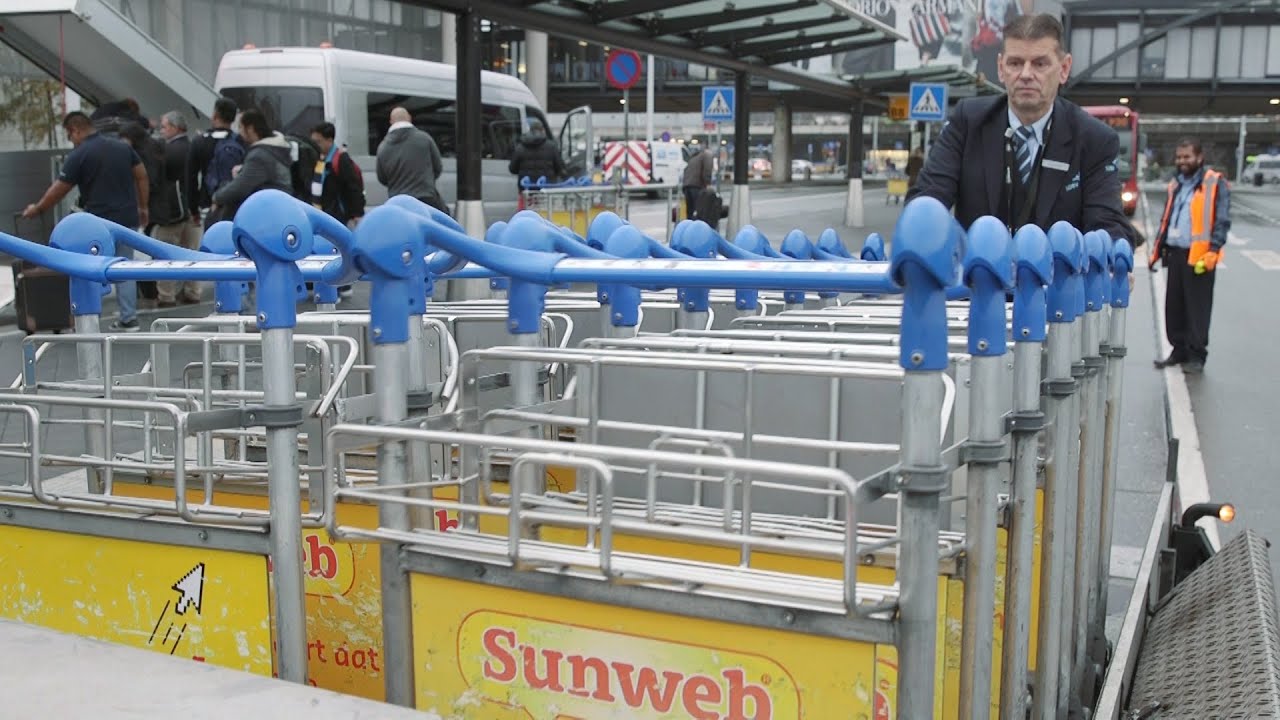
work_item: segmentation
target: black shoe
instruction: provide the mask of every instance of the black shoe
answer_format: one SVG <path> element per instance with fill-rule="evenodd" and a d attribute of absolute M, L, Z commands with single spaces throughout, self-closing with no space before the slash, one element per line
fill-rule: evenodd
<path fill-rule="evenodd" d="M 1191 360 L 1182 364 L 1182 370 L 1184 373 L 1189 375 L 1194 374 L 1203 374 L 1205 366 L 1204 361 L 1198 360 Z"/>
<path fill-rule="evenodd" d="M 1175 353 L 1171 353 L 1168 357 L 1162 360 L 1155 360 L 1153 364 L 1156 369 L 1161 369 L 1183 364 L 1186 361 L 1184 357 Z"/>
<path fill-rule="evenodd" d="M 140 328 L 140 324 L 136 318 L 128 321 L 116 320 L 109 325 L 109 330 L 115 332 L 137 332 Z"/>

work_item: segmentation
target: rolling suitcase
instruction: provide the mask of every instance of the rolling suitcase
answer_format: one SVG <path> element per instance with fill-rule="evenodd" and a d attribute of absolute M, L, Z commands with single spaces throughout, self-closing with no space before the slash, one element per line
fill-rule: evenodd
<path fill-rule="evenodd" d="M 69 279 L 66 275 L 24 260 L 13 260 L 12 265 L 14 284 L 14 308 L 17 325 L 28 334 L 58 332 L 73 327 L 69 293 Z M 15 233 L 18 237 L 47 245 L 52 228 L 47 228 L 40 218 L 30 221 L 23 221 L 20 214 L 14 214 Z"/>

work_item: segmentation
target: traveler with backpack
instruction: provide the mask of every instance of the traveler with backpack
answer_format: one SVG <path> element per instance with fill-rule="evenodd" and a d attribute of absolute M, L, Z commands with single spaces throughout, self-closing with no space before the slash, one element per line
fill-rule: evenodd
<path fill-rule="evenodd" d="M 314 171 L 309 190 L 311 204 L 354 229 L 355 225 L 364 214 L 365 198 L 362 172 L 348 153 L 335 142 L 336 129 L 333 123 L 324 122 L 311 130 L 311 140 L 319 147 L 320 155 L 314 166 Z"/>
<path fill-rule="evenodd" d="M 335 142 L 337 128 L 331 123 L 325 121 L 311 130 L 311 139 L 319 149 L 310 184 L 310 203 L 353 229 L 363 216 L 365 208 L 365 197 L 362 171 L 347 152 Z M 339 286 L 339 295 L 346 297 L 351 295 L 351 285 Z"/>
<path fill-rule="evenodd" d="M 281 133 L 274 131 L 261 111 L 252 108 L 244 110 L 240 119 L 241 134 L 250 145 L 239 172 L 228 182 L 222 184 L 214 191 L 209 216 L 221 219 L 231 219 L 242 202 L 254 193 L 266 189 L 277 189 L 290 194 L 294 194 L 293 169 L 296 150 Z"/>
<path fill-rule="evenodd" d="M 209 210 L 215 192 L 231 180 L 234 168 L 245 162 L 246 144 L 232 128 L 237 112 L 236 102 L 222 96 L 216 101 L 211 118 L 211 129 L 196 137 L 191 143 L 186 172 L 187 207 L 196 223 L 201 223 L 201 213 Z M 219 218 L 213 218 L 204 223 L 206 228 Z"/>
<path fill-rule="evenodd" d="M 390 127 L 386 136 L 379 145 L 376 155 L 376 173 L 378 181 L 387 188 L 388 197 L 399 195 L 409 195 L 446 213 L 449 209 L 439 194 L 436 183 L 443 171 L 442 156 L 436 143 L 430 135 L 412 124 L 410 115 L 404 107 L 395 107 L 390 114 Z"/>
<path fill-rule="evenodd" d="M 191 142 L 187 135 L 187 121 L 179 111 L 170 111 L 163 115 L 160 122 L 161 133 L 164 139 L 163 185 L 159 192 L 160 202 L 154 202 L 157 195 L 153 192 L 152 219 L 155 224 L 152 234 L 157 239 L 178 247 L 194 250 L 199 248 L 201 237 L 199 224 L 193 219 L 185 186 Z M 158 281 L 157 286 L 159 307 L 174 307 L 178 301 L 188 304 L 198 303 L 201 298 L 200 283 L 193 281 Z"/>

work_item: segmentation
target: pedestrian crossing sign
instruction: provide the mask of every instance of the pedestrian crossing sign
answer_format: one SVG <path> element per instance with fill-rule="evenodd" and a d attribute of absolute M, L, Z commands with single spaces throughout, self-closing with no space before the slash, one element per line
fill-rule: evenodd
<path fill-rule="evenodd" d="M 945 119 L 945 110 L 947 103 L 947 85 L 935 83 L 912 83 L 910 87 L 909 100 L 909 116 L 912 121 L 941 121 Z"/>
<path fill-rule="evenodd" d="M 702 88 L 702 101 L 703 119 L 707 122 L 733 122 L 734 116 L 735 88 L 728 86 L 707 86 Z"/>

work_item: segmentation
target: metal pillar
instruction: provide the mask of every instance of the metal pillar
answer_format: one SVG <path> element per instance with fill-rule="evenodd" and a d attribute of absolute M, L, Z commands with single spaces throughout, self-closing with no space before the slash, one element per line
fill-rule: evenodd
<path fill-rule="evenodd" d="M 1065 462 L 1062 469 L 1062 478 L 1073 484 L 1065 494 L 1067 512 L 1062 535 L 1065 557 L 1063 564 L 1064 580 L 1062 591 L 1064 605 L 1060 630 L 1062 634 L 1059 662 L 1058 711 L 1060 717 L 1065 717 L 1072 705 L 1074 685 L 1076 636 L 1074 622 L 1076 616 L 1075 599 L 1075 584 L 1078 572 L 1077 538 L 1079 523 L 1080 501 L 1079 473 L 1083 453 L 1081 429 L 1082 396 L 1087 370 L 1083 361 L 1083 324 L 1085 313 L 1083 277 L 1076 276 L 1074 280 L 1073 302 L 1076 309 L 1075 319 L 1071 326 L 1068 344 L 1071 354 L 1071 376 L 1077 381 L 1076 390 L 1068 399 L 1068 410 L 1064 422 L 1067 427 L 1068 437 Z"/>
<path fill-rule="evenodd" d="M 739 71 L 735 77 L 735 119 L 734 182 L 727 227 L 726 237 L 734 237 L 740 229 L 751 223 L 750 195 L 748 182 L 750 143 L 750 76 L 744 71 Z"/>
<path fill-rule="evenodd" d="M 1126 316 L 1129 299 L 1128 279 L 1132 270 L 1132 251 L 1125 239 L 1115 240 L 1107 366 L 1108 379 L 1107 404 L 1105 412 L 1105 428 L 1103 480 L 1099 553 L 1098 607 L 1105 626 L 1117 484 L 1119 433 L 1119 421 L 1124 371 Z"/>
<path fill-rule="evenodd" d="M 937 543 L 941 517 L 941 495 L 950 485 L 950 473 L 941 460 L 941 404 L 945 393 L 942 375 L 949 365 L 943 287 L 948 276 L 954 278 L 958 268 L 927 267 L 902 253 L 896 257 L 890 270 L 903 285 L 902 340 L 899 362 L 904 371 L 899 477 L 900 539 L 898 573 L 899 588 L 898 643 L 899 664 L 898 717 L 924 718 L 933 716 L 937 658 L 937 578 L 939 563 Z M 961 230 L 942 205 L 933 201 L 923 204 L 899 223 L 898 242 L 910 244 L 923 236 L 959 243 Z"/>
<path fill-rule="evenodd" d="M 1047 439 L 1047 461 L 1045 465 L 1044 514 L 1035 692 L 1032 717 L 1038 720 L 1053 720 L 1058 717 L 1059 700 L 1066 692 L 1060 677 L 1063 663 L 1064 618 L 1069 617 L 1067 607 L 1067 549 L 1074 549 L 1072 504 L 1074 474 L 1069 467 L 1070 449 L 1076 438 L 1071 400 L 1077 384 L 1072 374 L 1072 324 L 1076 317 L 1075 288 L 1083 249 L 1080 237 L 1074 229 L 1064 224 L 1054 226 L 1048 234 L 1054 257 L 1052 284 L 1047 292 L 1048 316 L 1045 412 L 1052 429 Z"/>
<path fill-rule="evenodd" d="M 88 424 L 84 428 L 86 449 L 91 457 L 107 459 L 107 451 L 104 425 L 106 417 L 105 411 L 100 409 L 86 409 L 82 411 Z M 96 343 L 76 343 L 76 349 L 78 377 L 82 380 L 97 379 L 103 378 L 103 345 Z M 74 315 L 74 328 L 76 333 L 82 335 L 98 334 L 100 330 L 100 314 Z M 106 476 L 111 472 L 110 468 L 97 469 L 92 467 L 86 469 L 87 488 L 90 493 L 99 494 L 106 491 Z"/>
<path fill-rule="evenodd" d="M 526 83 L 541 107 L 546 108 L 550 107 L 548 100 L 548 37 L 546 33 L 529 30 L 525 30 L 525 73 Z"/>
<path fill-rule="evenodd" d="M 1241 115 L 1239 130 L 1237 152 L 1237 183 L 1245 183 L 1244 175 L 1246 152 L 1247 124 L 1247 118 Z"/>
<path fill-rule="evenodd" d="M 486 222 L 482 199 L 481 119 L 481 63 L 480 16 L 474 9 L 456 15 L 456 41 L 458 57 L 456 79 L 457 113 L 455 123 L 458 151 L 456 160 L 457 172 L 457 199 L 454 216 L 467 234 L 472 238 L 483 239 L 486 229 Z M 487 281 L 479 280 L 447 280 L 444 295 L 450 301 L 480 299 L 488 297 Z"/>
<path fill-rule="evenodd" d="M 425 342 L 423 323 L 424 316 L 417 311 L 425 307 L 413 309 L 409 317 L 409 339 L 407 345 L 407 376 L 406 391 L 411 397 L 425 399 L 427 380 L 427 350 Z M 408 445 L 408 464 L 410 476 L 414 482 L 425 481 L 430 475 L 431 469 L 428 443 L 413 442 Z M 434 529 L 436 524 L 435 515 L 431 508 L 415 506 L 409 510 L 412 529 Z M 406 408 L 407 412 L 425 416 L 427 409 L 423 407 Z M 428 489 L 413 493 L 417 496 L 429 498 L 433 493 Z"/>
<path fill-rule="evenodd" d="M 451 12 L 440 11 L 440 26 L 442 57 L 441 63 L 452 65 L 456 65 L 458 60 L 456 35 L 457 29 L 456 16 Z"/>
<path fill-rule="evenodd" d="M 941 476 L 932 476 L 922 472 L 919 477 L 926 480 L 913 489 L 910 484 L 900 493 L 901 513 L 901 546 L 898 577 L 901 588 L 899 630 L 899 716 L 905 718 L 932 718 L 936 665 L 937 581 L 938 563 L 937 540 L 940 524 Z M 940 372 L 907 372 L 903 384 L 903 426 L 901 453 L 904 470 L 910 467 L 937 468 L 941 466 L 939 409 L 945 393 Z"/>
<path fill-rule="evenodd" d="M 1038 467 L 1038 438 L 1045 425 L 1045 415 L 1041 412 L 1040 387 L 1042 354 L 1047 322 L 1047 295 L 1045 287 L 1052 279 L 1053 257 L 1046 235 L 1037 226 L 1027 225 L 1015 237 L 1018 261 L 1012 336 L 1014 340 L 1013 454 L 1005 592 L 1004 634 L 1002 642 L 1000 720 L 1026 720 L 1030 702 L 1028 688 L 1035 537 L 1035 516 Z"/>
<path fill-rule="evenodd" d="M 772 184 L 785 184 L 795 180 L 791 174 L 792 108 L 784 102 L 780 102 L 774 109 L 774 126 L 771 161 L 773 167 L 771 178 Z"/>
<path fill-rule="evenodd" d="M 388 703 L 410 707 L 414 705 L 412 640 L 411 636 L 412 610 L 408 576 L 401 566 L 399 558 L 399 546 L 394 543 L 381 543 L 379 547 L 381 574 L 381 593 L 386 699 Z M 392 425 L 407 417 L 407 383 L 408 355 L 405 343 L 375 344 L 373 349 L 375 393 L 378 422 Z M 378 484 L 384 486 L 402 485 L 409 478 L 405 443 L 387 440 L 381 443 L 377 451 Z M 378 503 L 379 526 L 393 530 L 408 530 L 411 525 L 407 506 L 399 503 Z"/>
<path fill-rule="evenodd" d="M 1007 460 L 1000 387 L 1006 349 L 1005 291 L 1012 288 L 1012 272 L 1002 277 L 983 265 L 966 266 L 965 276 L 971 287 L 969 331 L 968 335 L 971 360 L 971 394 L 969 439 L 965 447 L 968 467 L 966 497 L 966 553 L 960 679 L 960 717 L 966 720 L 985 720 L 990 715 L 994 634 L 997 512 L 997 493 L 1001 480 L 1001 465 Z M 1009 232 L 999 221 L 983 217 L 970 228 L 970 243 L 993 249 L 1001 248 L 1008 259 L 995 267 L 1012 268 L 1013 249 Z"/>
<path fill-rule="evenodd" d="M 849 129 L 846 176 L 848 184 L 845 213 L 845 225 L 858 228 L 864 227 L 863 166 L 864 157 L 863 144 L 863 132 L 864 102 L 858 101 L 851 112 Z"/>
<path fill-rule="evenodd" d="M 408 343 L 421 336 L 421 315 L 425 308 L 426 249 L 421 219 L 385 206 L 368 213 L 356 232 L 355 254 L 372 281 L 368 338 L 373 348 L 376 417 L 381 424 L 395 424 L 408 417 L 408 398 L 411 388 L 421 385 L 422 377 L 410 381 L 411 355 Z M 398 543 L 384 543 L 379 546 L 386 702 L 411 708 L 414 704 L 414 665 L 412 640 L 412 608 L 408 575 L 401 563 Z M 401 486 L 414 479 L 409 476 L 408 449 L 404 441 L 384 440 L 377 449 L 377 485 L 386 488 Z M 408 531 L 412 525 L 409 510 L 404 503 L 386 502 L 378 504 L 378 525 L 393 531 Z M 385 490 L 386 497 L 404 497 L 404 491 Z"/>
<path fill-rule="evenodd" d="M 301 497 L 297 426 L 267 429 L 266 436 L 269 473 L 268 485 L 272 546 L 273 574 L 277 615 L 277 653 L 279 678 L 303 684 L 307 681 L 307 651 L 304 584 L 301 563 Z M 293 327 L 262 329 L 262 340 L 264 405 L 268 408 L 296 406 L 296 382 L 294 368 Z M 276 290 L 259 283 L 259 298 Z"/>
<path fill-rule="evenodd" d="M 655 59 L 652 54 L 648 54 L 646 60 L 646 130 L 645 139 L 651 149 L 654 139 L 654 122 L 656 81 L 655 70 Z M 673 182 L 668 177 L 665 182 Z M 679 182 L 681 178 L 676 178 L 674 182 Z M 669 217 L 670 209 L 667 211 Z"/>

